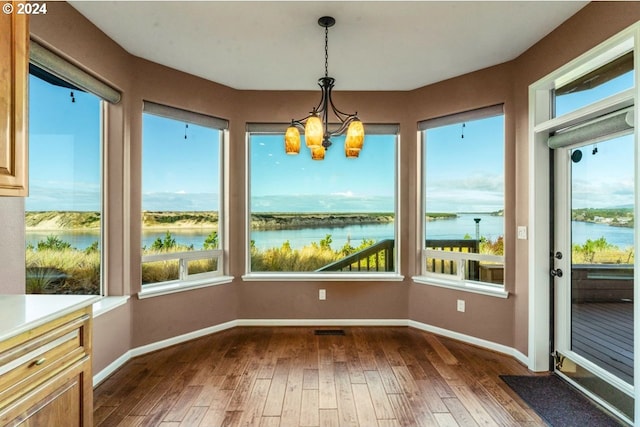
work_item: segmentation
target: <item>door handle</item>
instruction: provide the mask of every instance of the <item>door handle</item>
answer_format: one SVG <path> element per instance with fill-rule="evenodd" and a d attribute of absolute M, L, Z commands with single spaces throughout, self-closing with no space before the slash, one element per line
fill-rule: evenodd
<path fill-rule="evenodd" d="M 554 277 L 559 277 L 559 278 L 563 276 L 563 271 L 559 268 L 557 269 L 551 269 L 550 271 L 550 275 Z"/>

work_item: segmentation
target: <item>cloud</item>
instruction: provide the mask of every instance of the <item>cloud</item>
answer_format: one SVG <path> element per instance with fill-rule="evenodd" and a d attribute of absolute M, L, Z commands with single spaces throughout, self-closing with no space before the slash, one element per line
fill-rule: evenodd
<path fill-rule="evenodd" d="M 605 180 L 600 177 L 599 179 L 590 180 L 574 179 L 572 183 L 572 208 L 599 208 L 623 206 L 634 204 L 634 193 L 635 185 L 633 180 L 625 179 L 611 179 Z"/>
<path fill-rule="evenodd" d="M 327 195 L 277 195 L 253 197 L 251 200 L 251 208 L 253 212 L 394 212 L 394 201 L 393 197 L 380 196 L 371 196 L 339 195 L 335 194 Z"/>
<path fill-rule="evenodd" d="M 159 193 L 149 193 L 143 194 L 142 201 L 142 209 L 149 211 L 217 211 L 219 208 L 218 204 L 219 196 L 214 193 L 188 193 L 184 192 L 170 193 L 163 192 Z"/>
<path fill-rule="evenodd" d="M 94 184 L 85 184 L 79 183 L 74 186 L 69 184 L 59 185 L 53 188 L 48 185 L 43 185 L 38 182 L 30 182 L 29 195 L 25 200 L 25 209 L 28 211 L 48 211 L 52 210 L 63 211 L 99 211 L 101 198 L 100 193 L 100 188 Z"/>

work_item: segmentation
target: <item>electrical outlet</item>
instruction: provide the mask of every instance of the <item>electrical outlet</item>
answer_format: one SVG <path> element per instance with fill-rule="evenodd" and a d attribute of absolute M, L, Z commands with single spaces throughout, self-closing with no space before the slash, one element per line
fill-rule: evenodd
<path fill-rule="evenodd" d="M 326 300 L 326 289 L 319 289 L 319 300 Z"/>
<path fill-rule="evenodd" d="M 461 312 L 465 312 L 465 300 L 457 300 L 457 311 Z"/>

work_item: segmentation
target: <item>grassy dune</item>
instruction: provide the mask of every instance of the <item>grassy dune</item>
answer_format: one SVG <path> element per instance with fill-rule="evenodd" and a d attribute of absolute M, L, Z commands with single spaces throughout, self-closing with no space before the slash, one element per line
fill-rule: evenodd
<path fill-rule="evenodd" d="M 252 229 L 259 230 L 271 230 L 339 226 L 358 224 L 381 224 L 393 222 L 395 216 L 391 213 L 258 213 L 252 215 Z M 94 212 L 47 211 L 49 212 L 26 212 L 26 224 L 28 230 L 81 230 L 100 229 L 100 213 Z M 201 228 L 218 229 L 218 212 L 154 212 L 144 211 L 142 215 L 143 228 L 172 229 Z M 437 214 L 439 217 L 446 214 Z"/>

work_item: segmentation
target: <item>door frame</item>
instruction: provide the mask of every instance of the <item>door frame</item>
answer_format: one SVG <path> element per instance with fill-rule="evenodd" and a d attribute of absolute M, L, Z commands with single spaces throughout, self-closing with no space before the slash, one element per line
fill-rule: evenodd
<path fill-rule="evenodd" d="M 534 372 L 549 371 L 553 369 L 550 358 L 554 338 L 550 330 L 553 298 L 550 285 L 551 253 L 554 243 L 551 235 L 553 216 L 551 211 L 552 205 L 550 151 L 547 142 L 549 133 L 566 125 L 572 118 L 571 112 L 557 119 L 553 119 L 551 91 L 562 82 L 573 79 L 588 70 L 608 62 L 607 56 L 625 41 L 631 40 L 634 51 L 635 87 L 631 96 L 631 104 L 638 105 L 640 86 L 640 23 L 636 23 L 565 65 L 529 86 L 529 127 L 528 132 L 529 176 L 528 213 L 529 239 L 527 247 L 528 253 L 528 316 L 529 320 L 528 339 L 528 368 Z M 640 357 L 640 303 L 634 305 L 634 354 Z M 611 111 L 629 105 L 628 93 L 611 101 Z M 640 390 L 640 358 L 634 357 L 634 390 Z M 635 424 L 640 426 L 640 399 L 634 399 Z M 639 137 L 640 114 L 636 113 L 634 117 L 634 137 L 637 142 Z M 635 231 L 635 252 L 637 257 L 640 239 L 640 226 Z M 640 155 L 636 153 L 635 165 L 636 177 L 640 176 Z M 640 191 L 636 191 L 635 200 L 635 210 L 640 213 Z M 640 301 L 640 286 L 634 286 L 634 301 Z M 640 269 L 636 268 L 634 274 L 634 282 L 640 284 Z M 583 389 L 595 400 L 608 406 L 596 396 Z"/>

